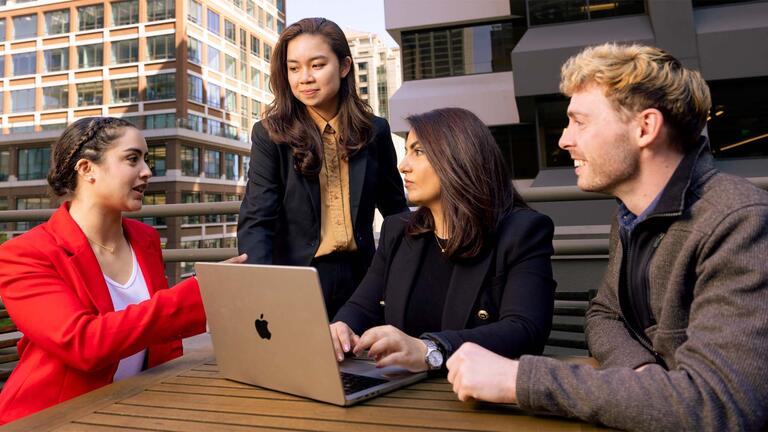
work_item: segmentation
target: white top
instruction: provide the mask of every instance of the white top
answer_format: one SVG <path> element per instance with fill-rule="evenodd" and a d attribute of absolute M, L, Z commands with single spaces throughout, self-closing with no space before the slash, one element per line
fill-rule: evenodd
<path fill-rule="evenodd" d="M 133 249 L 131 247 L 132 258 L 133 264 L 131 276 L 125 284 L 121 284 L 111 279 L 105 273 L 103 275 L 106 282 L 113 305 L 115 311 L 124 310 L 128 305 L 136 304 L 149 299 L 149 294 L 147 285 L 139 266 Z M 146 353 L 146 348 L 144 350 L 125 358 L 120 361 L 116 372 L 113 378 L 114 382 L 130 377 L 139 373 L 142 369 Z"/>

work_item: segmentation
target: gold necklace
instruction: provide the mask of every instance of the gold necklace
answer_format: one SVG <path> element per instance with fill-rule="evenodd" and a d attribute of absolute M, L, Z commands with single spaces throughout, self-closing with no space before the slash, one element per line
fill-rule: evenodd
<path fill-rule="evenodd" d="M 441 253 L 445 253 L 446 249 L 447 248 L 443 247 L 440 241 L 440 239 L 437 235 L 435 231 L 433 231 L 433 234 L 437 244 L 441 251 Z"/>
<path fill-rule="evenodd" d="M 89 242 L 101 248 L 114 255 L 116 249 L 119 244 L 112 247 L 111 248 L 96 241 L 86 236 Z M 122 229 L 121 230 L 121 237 L 125 237 L 124 236 Z"/>

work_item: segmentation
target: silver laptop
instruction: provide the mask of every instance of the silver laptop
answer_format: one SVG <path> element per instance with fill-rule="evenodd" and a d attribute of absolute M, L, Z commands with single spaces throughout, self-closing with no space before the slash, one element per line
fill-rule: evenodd
<path fill-rule="evenodd" d="M 340 364 L 336 359 L 317 271 L 311 267 L 299 267 L 212 263 L 197 263 L 195 266 L 218 365 L 223 376 L 229 379 L 344 406 L 352 404 L 418 381 L 426 377 L 426 373 L 411 373 L 404 369 L 395 367 L 377 368 L 371 360 L 359 358 L 347 358 Z"/>

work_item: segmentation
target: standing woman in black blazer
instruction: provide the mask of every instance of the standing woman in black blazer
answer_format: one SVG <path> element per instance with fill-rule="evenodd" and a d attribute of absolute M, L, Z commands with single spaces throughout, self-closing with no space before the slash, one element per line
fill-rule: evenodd
<path fill-rule="evenodd" d="M 252 130 L 252 149 L 246 194 L 241 206 L 238 225 L 238 248 L 243 253 L 247 253 L 249 263 L 315 266 L 318 270 L 329 316 L 333 316 L 338 308 L 348 299 L 365 274 L 374 253 L 372 226 L 375 207 L 385 216 L 407 210 L 402 181 L 396 169 L 396 156 L 387 121 L 371 114 L 369 106 L 358 97 L 355 86 L 354 68 L 349 46 L 342 30 L 334 22 L 321 18 L 307 18 L 286 27 L 276 44 L 271 63 L 271 85 L 275 98 L 263 118 Z"/>
<path fill-rule="evenodd" d="M 357 290 L 335 317 L 331 330 L 339 361 L 352 349 L 357 355 L 367 348 L 379 366 L 396 365 L 415 371 L 442 368 L 445 361 L 463 342 L 471 341 L 506 357 L 541 353 L 551 329 L 555 287 L 551 267 L 553 224 L 549 218 L 530 209 L 516 192 L 506 174 L 501 154 L 488 128 L 472 112 L 457 108 L 446 108 L 408 117 L 411 127 L 406 144 L 406 155 L 400 166 L 410 201 L 420 206 L 416 212 L 393 216 L 385 219 L 375 257 L 367 274 Z"/>

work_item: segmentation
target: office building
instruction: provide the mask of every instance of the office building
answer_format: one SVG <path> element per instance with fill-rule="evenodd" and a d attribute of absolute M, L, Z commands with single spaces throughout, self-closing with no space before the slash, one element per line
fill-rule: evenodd
<path fill-rule="evenodd" d="M 285 25 L 285 0 L 80 0 L 68 1 L 46 0 L 24 1 L 0 1 L 0 110 L 0 210 L 56 207 L 58 201 L 48 195 L 46 180 L 51 146 L 66 125 L 79 118 L 91 116 L 113 116 L 128 119 L 143 130 L 149 147 L 149 160 L 154 176 L 145 195 L 145 204 L 186 203 L 242 199 L 249 162 L 249 131 L 273 97 L 269 89 L 269 63 L 273 47 Z M 145 221 L 156 226 L 166 248 L 235 247 L 236 215 L 212 215 L 177 218 L 150 218 Z M 0 226 L 6 237 L 16 236 L 34 224 L 24 222 Z M 168 264 L 167 272 L 172 281 L 191 268 L 190 264 Z"/>

